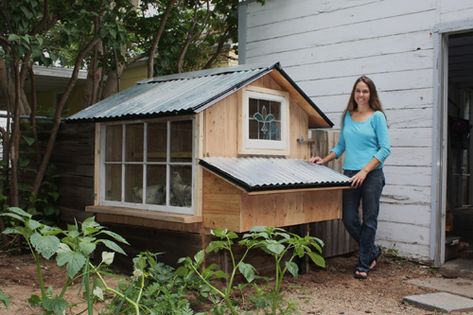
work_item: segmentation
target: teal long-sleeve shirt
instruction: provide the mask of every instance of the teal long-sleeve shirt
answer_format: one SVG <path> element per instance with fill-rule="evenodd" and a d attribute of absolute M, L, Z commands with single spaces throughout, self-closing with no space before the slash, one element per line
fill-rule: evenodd
<path fill-rule="evenodd" d="M 367 120 L 360 122 L 352 120 L 349 112 L 345 115 L 343 126 L 338 143 L 331 151 L 335 153 L 338 159 L 345 151 L 345 157 L 343 169 L 348 170 L 360 170 L 370 162 L 374 156 L 380 163 L 379 168 L 383 167 L 384 162 L 391 152 L 391 148 L 386 119 L 382 112 L 376 110 Z"/>

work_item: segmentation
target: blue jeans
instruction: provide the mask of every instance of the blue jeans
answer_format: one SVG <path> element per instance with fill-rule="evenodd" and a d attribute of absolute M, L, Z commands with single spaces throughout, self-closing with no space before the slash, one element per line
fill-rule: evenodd
<path fill-rule="evenodd" d="M 379 248 L 374 244 L 376 234 L 378 219 L 380 198 L 385 182 L 384 174 L 382 169 L 376 169 L 368 173 L 361 187 L 353 189 L 347 189 L 343 191 L 343 222 L 348 232 L 355 240 L 359 245 L 359 256 L 356 270 L 368 273 L 371 262 L 379 255 Z M 353 176 L 359 171 L 345 170 L 344 174 L 349 177 Z M 360 220 L 359 211 L 360 201 L 362 206 L 362 221 Z"/>

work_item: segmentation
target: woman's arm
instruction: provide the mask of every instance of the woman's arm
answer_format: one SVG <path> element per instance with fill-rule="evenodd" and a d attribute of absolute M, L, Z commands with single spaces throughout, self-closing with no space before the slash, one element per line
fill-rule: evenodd
<path fill-rule="evenodd" d="M 374 126 L 376 134 L 378 145 L 378 150 L 374 156 L 379 162 L 383 163 L 390 154 L 391 152 L 391 146 L 388 132 L 388 128 L 386 119 L 385 115 L 381 112 L 376 112 L 374 118 Z"/>
<path fill-rule="evenodd" d="M 381 164 L 379 160 L 376 158 L 372 158 L 365 167 L 364 167 L 356 174 L 351 178 L 351 186 L 355 188 L 356 188 L 360 187 L 363 183 L 368 173 L 375 169 Z"/>

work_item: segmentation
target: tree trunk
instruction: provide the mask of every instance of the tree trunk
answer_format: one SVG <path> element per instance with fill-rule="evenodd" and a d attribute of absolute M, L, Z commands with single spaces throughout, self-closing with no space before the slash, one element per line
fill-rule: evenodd
<path fill-rule="evenodd" d="M 199 38 L 202 33 L 202 31 L 206 28 L 208 19 L 210 15 L 210 6 L 209 1 L 206 1 L 207 7 L 207 12 L 203 27 L 202 28 L 199 32 L 195 31 L 197 24 L 198 16 L 197 11 L 197 7 L 195 7 L 193 22 L 192 26 L 189 30 L 185 41 L 179 54 L 177 64 L 177 68 L 179 73 L 180 73 L 184 71 L 184 63 L 186 54 L 191 43 L 197 38 Z"/>
<path fill-rule="evenodd" d="M 0 86 L 2 89 L 3 93 L 6 97 L 7 101 L 7 110 L 13 114 L 15 107 L 16 90 L 14 77 L 14 72 L 12 67 L 10 68 L 5 64 L 4 60 L 0 60 Z M 30 108 L 28 100 L 26 95 L 24 91 L 20 87 L 19 103 L 19 107 L 20 115 L 28 115 L 30 112 Z M 21 77 L 20 79 L 20 86 L 21 84 Z"/>
<path fill-rule="evenodd" d="M 117 92 L 118 92 L 119 81 L 122 74 L 126 68 L 125 64 L 121 63 L 119 63 L 116 69 L 107 75 L 107 78 L 104 85 L 102 92 L 101 98 L 103 99 L 108 97 L 112 95 Z"/>
<path fill-rule="evenodd" d="M 36 154 L 35 153 L 36 159 L 36 167 L 38 166 L 41 161 L 41 155 L 40 148 L 39 139 L 37 131 L 36 118 L 37 100 L 36 81 L 33 69 L 33 68 L 30 64 L 29 69 L 29 71 L 31 83 L 30 87 L 31 91 L 31 106 L 30 121 L 34 142 Z"/>
<path fill-rule="evenodd" d="M 39 168 L 35 179 L 31 193 L 33 197 L 37 196 L 41 185 L 45 175 L 54 146 L 59 129 L 62 115 L 65 104 L 71 92 L 77 81 L 80 68 L 83 60 L 87 55 L 98 43 L 101 39 L 94 38 L 85 46 L 80 51 L 75 61 L 75 64 L 71 78 L 69 80 L 65 90 L 56 108 L 53 124 L 48 142 Z"/>
<path fill-rule="evenodd" d="M 86 107 L 96 103 L 101 98 L 99 93 L 100 89 L 100 85 L 102 81 L 103 67 L 99 66 L 99 60 L 103 53 L 103 46 L 101 41 L 96 47 L 92 58 L 89 66 L 87 79 L 86 84 L 86 90 L 84 103 Z"/>
<path fill-rule="evenodd" d="M 151 48 L 149 52 L 148 58 L 147 73 L 148 78 L 152 78 L 154 74 L 154 63 L 155 55 L 158 49 L 159 42 L 161 38 L 165 28 L 168 19 L 175 4 L 177 0 L 170 0 L 166 9 L 162 16 L 160 25 L 158 30 L 153 40 Z"/>
<path fill-rule="evenodd" d="M 229 31 L 230 31 L 227 27 L 227 30 L 222 35 L 219 40 L 216 51 L 212 55 L 207 62 L 203 68 L 206 69 L 211 68 L 211 67 L 217 59 L 220 54 L 221 54 L 224 47 L 224 44 L 228 41 L 229 37 Z"/>
<path fill-rule="evenodd" d="M 14 99 L 13 124 L 14 124 L 11 138 L 10 143 L 10 152 L 11 170 L 10 193 L 9 203 L 11 206 L 18 207 L 19 205 L 18 171 L 20 129 L 20 79 L 19 66 L 18 59 L 14 59 L 13 64 L 14 84 L 15 90 Z"/>
<path fill-rule="evenodd" d="M 106 76 L 107 78 L 103 86 L 103 87 L 100 99 L 104 99 L 116 93 L 120 90 L 120 84 L 121 76 L 127 67 L 132 64 L 136 62 L 140 59 L 144 57 L 143 55 L 139 55 L 128 59 L 126 63 L 120 63 L 115 56 L 116 64 L 118 64 L 117 68 Z M 122 54 L 126 53 L 125 49 L 122 49 Z"/>

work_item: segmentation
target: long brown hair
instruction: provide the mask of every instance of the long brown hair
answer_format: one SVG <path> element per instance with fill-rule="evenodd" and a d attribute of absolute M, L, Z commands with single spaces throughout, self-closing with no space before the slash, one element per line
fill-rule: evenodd
<path fill-rule="evenodd" d="M 378 95 L 376 87 L 373 81 L 368 77 L 362 74 L 355 82 L 353 86 L 351 94 L 346 108 L 343 113 L 342 118 L 342 125 L 343 127 L 343 122 L 347 112 L 351 113 L 357 110 L 358 106 L 356 102 L 354 97 L 357 83 L 361 82 L 365 83 L 368 87 L 370 92 L 369 104 L 370 108 L 374 111 L 380 111 L 386 116 L 382 107 L 382 105 Z"/>

